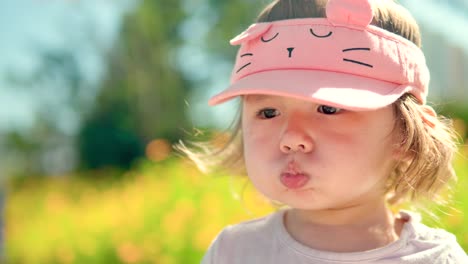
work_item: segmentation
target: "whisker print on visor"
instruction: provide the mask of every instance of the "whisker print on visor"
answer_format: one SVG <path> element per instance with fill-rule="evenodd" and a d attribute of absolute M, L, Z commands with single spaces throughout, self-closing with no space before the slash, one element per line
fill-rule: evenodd
<path fill-rule="evenodd" d="M 361 65 L 368 67 L 373 68 L 373 65 L 372 65 L 362 62 L 354 60 L 343 58 L 343 61 L 349 62 Z"/>
<path fill-rule="evenodd" d="M 342 52 L 357 51 L 370 51 L 370 48 L 362 47 L 354 47 L 356 48 L 351 48 L 343 49 Z M 343 58 L 343 61 L 349 62 L 361 65 L 368 67 L 373 68 L 373 65 L 368 64 L 363 62 L 358 61 L 345 58 Z"/>
<path fill-rule="evenodd" d="M 312 28 L 310 29 L 310 33 L 314 36 L 318 38 L 326 38 L 331 36 L 333 32 L 331 30 L 328 34 L 324 35 L 318 35 L 315 33 L 314 32 Z"/>
<path fill-rule="evenodd" d="M 342 50 L 342 52 L 346 52 L 351 51 L 361 50 L 370 51 L 370 48 L 350 48 Z"/>
<path fill-rule="evenodd" d="M 251 64 L 250 62 L 246 64 L 239 68 L 236 72 L 237 73 L 241 71 L 243 69 Z"/>
<path fill-rule="evenodd" d="M 265 40 L 262 35 L 261 40 L 261 41 L 265 42 L 269 42 L 276 38 L 279 34 L 279 32 L 275 34 L 272 38 Z"/>

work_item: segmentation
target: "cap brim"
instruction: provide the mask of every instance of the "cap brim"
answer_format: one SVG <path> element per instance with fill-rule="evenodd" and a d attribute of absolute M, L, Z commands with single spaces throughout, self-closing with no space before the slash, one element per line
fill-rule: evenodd
<path fill-rule="evenodd" d="M 260 72 L 255 73 L 238 80 L 224 91 L 212 97 L 209 101 L 209 105 L 216 105 L 240 95 L 259 94 L 283 96 L 306 100 L 321 104 L 342 108 L 357 111 L 363 111 L 381 108 L 391 104 L 412 88 L 406 85 L 402 85 L 360 76 L 342 73 L 314 70 L 307 70 L 293 69 L 291 70 L 276 70 Z"/>

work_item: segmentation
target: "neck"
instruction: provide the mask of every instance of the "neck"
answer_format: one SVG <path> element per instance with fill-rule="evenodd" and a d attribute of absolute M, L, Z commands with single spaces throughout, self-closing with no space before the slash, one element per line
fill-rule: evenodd
<path fill-rule="evenodd" d="M 304 244 L 313 248 L 321 250 L 340 252 L 348 252 L 368 250 L 384 246 L 398 239 L 402 225 L 393 215 L 383 200 L 369 204 L 352 206 L 338 209 L 312 210 L 290 209 L 285 216 L 285 225 L 287 230 L 295 239 Z"/>
<path fill-rule="evenodd" d="M 386 205 L 383 199 L 372 203 L 346 206 L 346 207 L 316 210 L 291 209 L 291 214 L 303 223 L 308 224 L 328 226 L 348 226 L 353 227 L 369 225 L 369 224 L 387 222 L 393 217 L 391 212 Z"/>

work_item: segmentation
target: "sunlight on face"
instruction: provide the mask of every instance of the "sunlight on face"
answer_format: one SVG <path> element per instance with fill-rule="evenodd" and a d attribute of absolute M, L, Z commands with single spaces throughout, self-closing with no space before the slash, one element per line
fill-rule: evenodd
<path fill-rule="evenodd" d="M 393 110 L 391 106 L 372 111 L 354 112 L 306 101 L 286 97 L 259 95 L 244 96 L 243 103 L 242 123 L 245 161 L 248 175 L 255 187 L 270 199 L 298 208 L 308 209 L 337 208 L 358 203 L 365 203 L 382 197 L 384 183 L 394 163 L 395 141 L 393 130 L 395 124 Z"/>

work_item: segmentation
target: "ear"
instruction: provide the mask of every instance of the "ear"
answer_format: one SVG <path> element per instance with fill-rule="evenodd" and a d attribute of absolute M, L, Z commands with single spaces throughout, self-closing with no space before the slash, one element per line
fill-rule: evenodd
<path fill-rule="evenodd" d="M 425 105 L 421 105 L 419 109 L 419 113 L 421 117 L 421 119 L 426 127 L 432 128 L 432 129 L 436 127 L 437 121 L 437 115 L 433 108 L 431 106 Z M 402 148 L 402 147 L 401 143 L 394 145 L 394 149 L 393 151 L 394 157 L 395 159 L 406 160 L 413 158 L 413 153 L 409 152 L 405 153 L 405 152 Z M 397 142 L 400 142 L 400 139 L 397 139 Z"/>
<path fill-rule="evenodd" d="M 234 38 L 230 40 L 230 44 L 233 45 L 239 45 L 253 39 L 257 38 L 265 33 L 272 25 L 271 23 L 255 23 L 257 24 L 252 24 L 250 27 L 240 34 Z"/>
<path fill-rule="evenodd" d="M 326 9 L 326 13 L 328 21 L 334 25 L 339 24 L 344 24 L 354 26 L 354 27 L 363 29 L 367 27 L 372 22 L 373 16 L 373 12 L 372 7 L 369 0 L 329 0 Z"/>
<path fill-rule="evenodd" d="M 398 162 L 405 162 L 410 161 L 413 157 L 413 153 L 404 149 L 403 140 L 400 138 L 402 137 L 397 137 L 398 141 L 393 145 L 392 152 L 392 159 Z"/>

